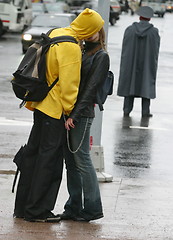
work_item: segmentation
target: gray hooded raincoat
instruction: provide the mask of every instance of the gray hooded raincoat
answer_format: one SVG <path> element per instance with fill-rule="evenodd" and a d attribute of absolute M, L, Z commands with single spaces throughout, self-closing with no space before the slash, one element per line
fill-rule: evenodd
<path fill-rule="evenodd" d="M 142 21 L 134 23 L 125 30 L 122 48 L 122 52 L 121 59 L 119 81 L 118 86 L 118 90 L 117 94 L 120 96 L 130 96 L 146 98 L 150 99 L 154 99 L 156 96 L 156 88 L 155 88 L 158 57 L 160 42 L 160 38 L 158 33 L 158 29 L 151 24 L 147 21 Z"/>

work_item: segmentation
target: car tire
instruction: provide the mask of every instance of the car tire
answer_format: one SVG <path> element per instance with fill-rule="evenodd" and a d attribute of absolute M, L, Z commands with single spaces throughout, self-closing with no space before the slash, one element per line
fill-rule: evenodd
<path fill-rule="evenodd" d="M 116 18 L 111 18 L 110 20 L 110 24 L 113 26 L 116 22 Z"/>
<path fill-rule="evenodd" d="M 0 22 L 0 38 L 3 34 L 3 27 L 1 19 Z"/>
<path fill-rule="evenodd" d="M 22 50 L 23 54 L 25 54 L 27 50 L 22 46 Z"/>

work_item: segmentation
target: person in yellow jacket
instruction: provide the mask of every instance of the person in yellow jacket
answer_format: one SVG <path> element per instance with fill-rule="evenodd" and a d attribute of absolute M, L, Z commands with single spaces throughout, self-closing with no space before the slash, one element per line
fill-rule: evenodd
<path fill-rule="evenodd" d="M 76 101 L 80 82 L 81 58 L 81 50 L 79 45 L 71 42 L 63 42 L 51 46 L 46 56 L 46 75 L 48 83 L 50 84 L 59 76 L 59 80 L 51 90 L 43 101 L 39 102 L 28 102 L 25 107 L 33 111 L 34 111 L 34 122 L 28 141 L 23 150 L 22 155 L 22 168 L 16 194 L 14 212 L 13 216 L 16 218 L 23 218 L 28 221 L 39 222 L 58 222 L 61 217 L 55 215 L 52 211 L 54 207 L 62 178 L 63 162 L 63 146 L 65 138 L 65 128 L 63 114 L 69 115 L 73 108 Z M 55 29 L 51 32 L 50 37 L 66 35 L 72 36 L 78 41 L 89 38 L 99 31 L 104 26 L 104 21 L 102 18 L 96 11 L 86 8 L 68 27 Z"/>

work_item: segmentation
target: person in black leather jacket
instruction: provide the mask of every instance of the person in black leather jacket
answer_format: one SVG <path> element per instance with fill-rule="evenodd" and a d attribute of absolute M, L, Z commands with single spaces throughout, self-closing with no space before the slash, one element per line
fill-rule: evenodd
<path fill-rule="evenodd" d="M 98 182 L 95 170 L 93 166 L 90 154 L 89 137 L 90 139 L 90 129 L 95 115 L 94 110 L 96 94 L 96 91 L 99 85 L 102 84 L 108 73 L 109 67 L 109 56 L 105 49 L 105 34 L 103 29 L 84 41 L 84 46 L 81 73 L 81 79 L 78 97 L 74 108 L 66 121 L 65 126 L 67 130 L 67 145 L 65 148 L 64 154 L 66 163 L 67 173 L 67 186 L 69 194 L 69 198 L 64 207 L 65 211 L 59 216 L 64 220 L 72 219 L 78 221 L 86 221 L 95 220 L 103 217 L 103 211 Z"/>
<path fill-rule="evenodd" d="M 99 85 L 102 84 L 107 75 L 109 68 L 109 58 L 108 54 L 101 46 L 98 42 L 89 42 L 85 41 L 85 46 L 83 58 L 82 63 L 81 75 L 81 79 L 78 97 L 76 102 L 75 107 L 72 111 L 69 117 L 75 121 L 82 117 L 95 117 L 94 108 L 94 101 L 96 97 L 96 91 Z M 70 124 L 70 118 L 66 124 Z M 94 48 L 93 51 L 90 49 Z"/>

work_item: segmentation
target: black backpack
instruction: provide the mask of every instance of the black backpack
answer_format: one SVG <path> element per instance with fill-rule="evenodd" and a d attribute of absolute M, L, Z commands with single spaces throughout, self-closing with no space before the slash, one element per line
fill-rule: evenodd
<path fill-rule="evenodd" d="M 57 44 L 61 42 L 69 42 L 78 43 L 74 37 L 68 36 L 60 36 L 52 38 L 48 36 L 50 34 L 51 30 L 46 34 L 42 33 L 41 36 L 41 40 L 36 42 L 30 46 L 22 60 L 17 70 L 13 73 L 14 79 L 11 81 L 13 90 L 15 94 L 19 99 L 23 100 L 19 107 L 22 107 L 26 101 L 32 101 L 36 102 L 41 101 L 46 97 L 48 93 L 58 81 L 58 77 L 49 87 L 46 78 L 46 54 L 49 48 L 53 44 Z"/>
<path fill-rule="evenodd" d="M 112 95 L 113 93 L 114 77 L 114 75 L 112 71 L 108 71 L 107 77 L 105 79 L 102 85 L 99 86 L 97 90 L 96 96 L 95 103 L 98 104 L 100 111 L 103 111 L 104 110 L 103 105 L 105 102 L 108 96 L 108 95 Z"/>

